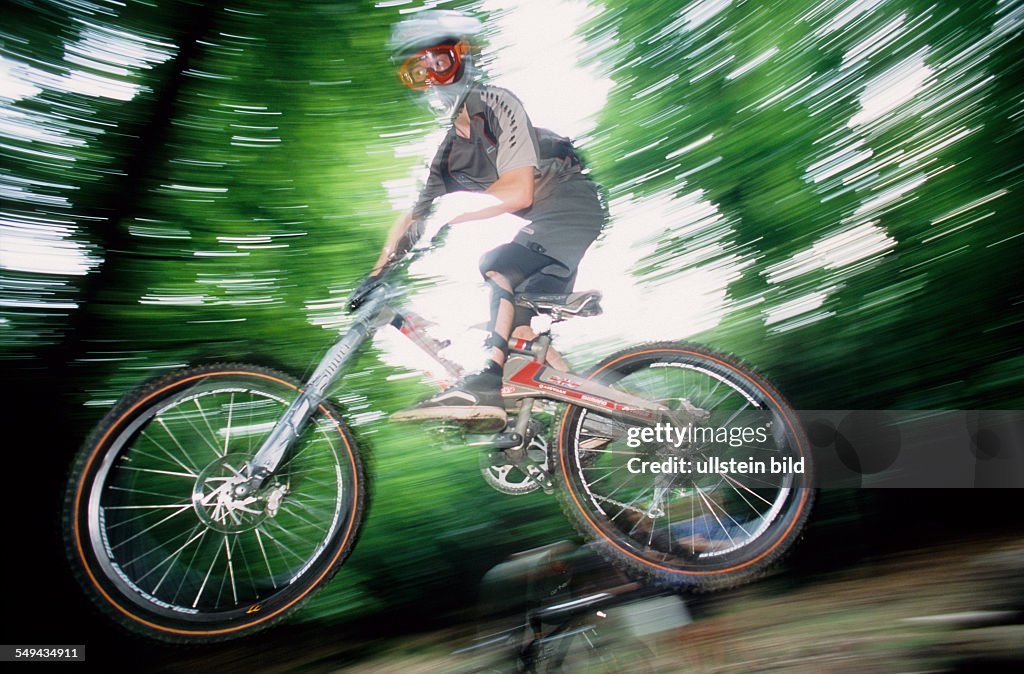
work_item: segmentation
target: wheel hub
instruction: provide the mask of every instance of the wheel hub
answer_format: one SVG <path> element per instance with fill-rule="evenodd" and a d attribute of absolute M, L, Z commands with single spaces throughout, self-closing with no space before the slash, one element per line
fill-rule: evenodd
<path fill-rule="evenodd" d="M 200 520 L 212 529 L 227 534 L 235 534 L 254 529 L 270 513 L 263 503 L 264 499 L 237 488 L 247 481 L 247 476 L 242 472 L 248 458 L 242 454 L 228 454 L 211 462 L 200 474 L 193 488 L 192 500 L 193 506 Z M 279 505 L 279 497 L 274 509 Z"/>

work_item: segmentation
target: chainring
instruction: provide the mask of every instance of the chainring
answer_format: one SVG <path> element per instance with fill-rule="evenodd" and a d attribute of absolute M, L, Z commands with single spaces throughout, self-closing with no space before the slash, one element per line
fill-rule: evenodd
<path fill-rule="evenodd" d="M 542 487 L 541 483 L 526 473 L 513 463 L 500 464 L 494 465 L 488 453 L 482 453 L 481 458 L 481 473 L 485 482 L 495 490 L 508 495 L 521 495 L 533 492 Z M 526 449 L 528 459 L 545 472 L 549 471 L 548 441 L 543 434 L 538 433 L 533 435 Z"/>

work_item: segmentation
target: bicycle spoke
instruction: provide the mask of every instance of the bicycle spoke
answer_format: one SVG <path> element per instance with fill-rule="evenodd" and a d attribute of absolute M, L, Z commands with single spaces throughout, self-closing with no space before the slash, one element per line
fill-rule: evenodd
<path fill-rule="evenodd" d="M 333 514 L 335 508 L 328 508 L 324 507 L 316 508 L 312 508 L 305 504 L 312 502 L 337 503 L 337 499 L 321 499 L 303 498 L 301 499 L 289 498 L 287 505 L 295 506 L 308 513 L 315 516 L 319 513 Z"/>
<path fill-rule="evenodd" d="M 628 482 L 637 478 L 637 474 L 631 473 L 631 477 L 625 482 L 624 482 L 617 487 L 610 493 L 606 496 L 609 498 L 613 496 L 620 490 L 628 484 L 630 483 Z"/>
<path fill-rule="evenodd" d="M 715 379 L 715 384 L 713 388 L 706 394 L 702 396 L 702 401 L 699 407 L 706 410 L 714 408 L 708 406 L 708 401 L 714 394 L 722 383 L 720 379 Z M 702 377 L 702 381 L 706 381 L 706 379 Z"/>
<path fill-rule="evenodd" d="M 640 453 L 634 450 L 629 451 L 623 450 L 592 449 L 588 449 L 587 452 L 595 453 L 608 454 L 613 454 L 634 456 L 638 456 Z"/>
<path fill-rule="evenodd" d="M 735 450 L 746 449 L 754 451 L 758 451 L 778 453 L 785 453 L 785 450 L 779 448 L 775 448 L 751 445 L 746 445 L 742 444 L 729 448 Z"/>
<path fill-rule="evenodd" d="M 249 427 L 254 427 L 254 418 L 256 405 L 254 395 L 250 390 L 249 395 L 249 417 L 247 425 Z M 252 454 L 253 444 L 253 434 L 246 434 L 247 438 L 247 454 Z"/>
<path fill-rule="evenodd" d="M 194 541 L 203 537 L 208 530 L 202 527 L 202 524 L 198 524 L 193 527 L 191 531 L 178 536 L 170 540 L 175 540 L 183 535 L 189 539 L 176 550 L 169 554 L 165 559 L 154 566 L 146 573 L 138 578 L 138 582 L 140 583 L 151 574 L 158 570 L 163 564 L 168 564 L 168 568 L 163 575 L 153 591 L 155 593 L 173 567 L 170 563 L 174 560 Z M 198 530 L 203 529 L 197 534 L 193 534 Z"/>
<path fill-rule="evenodd" d="M 237 606 L 238 598 L 235 582 L 234 566 L 231 552 L 237 540 L 237 538 L 233 540 L 230 546 L 228 544 L 227 535 L 225 535 L 224 542 L 227 558 L 227 563 L 232 591 L 233 601 Z"/>
<path fill-rule="evenodd" d="M 260 591 L 256 584 L 256 580 L 253 574 L 252 566 L 248 559 L 248 556 L 246 552 L 246 545 L 240 541 L 240 535 L 235 539 L 241 543 L 238 546 L 239 553 L 241 558 L 240 562 L 244 569 L 248 578 L 250 586 L 252 591 L 251 596 L 256 599 L 260 598 Z"/>
<path fill-rule="evenodd" d="M 297 504 L 289 503 L 285 503 L 281 505 L 281 510 L 287 513 L 296 519 L 313 528 L 321 528 L 321 525 L 314 522 L 306 518 L 291 510 L 290 509 L 291 506 Z"/>
<path fill-rule="evenodd" d="M 622 506 L 620 510 L 612 519 L 613 520 L 617 519 L 627 509 L 631 509 L 640 512 L 639 508 L 635 508 L 634 505 L 643 495 L 646 491 L 642 491 L 642 492 L 631 499 L 631 500 L 624 504 L 621 504 Z"/>
<path fill-rule="evenodd" d="M 163 583 L 174 567 L 173 563 L 169 563 L 167 569 L 161 577 L 156 586 L 153 588 L 152 593 L 156 595 Z M 175 562 L 181 557 L 181 552 L 183 552 L 185 547 L 195 539 L 195 537 L 186 543 L 174 558 L 168 561 Z M 198 534 L 201 546 L 201 540 L 207 532 L 205 529 Z"/>
<path fill-rule="evenodd" d="M 717 522 L 720 528 L 727 536 L 731 544 L 735 544 L 734 543 L 732 538 L 718 516 L 715 512 L 712 506 L 713 501 L 707 498 L 699 485 L 696 485 L 697 492 L 703 502 L 708 505 L 708 510 Z"/>
<path fill-rule="evenodd" d="M 269 559 L 266 552 L 259 527 L 254 531 L 261 553 L 266 564 L 268 575 L 274 588 L 277 589 L 277 585 L 274 579 L 274 574 L 271 568 Z"/>
<path fill-rule="evenodd" d="M 205 538 L 205 534 L 211 530 L 207 528 L 204 528 L 203 535 L 196 546 L 189 561 L 189 562 L 181 576 L 177 589 L 173 597 L 173 601 L 177 601 L 178 597 L 186 582 L 189 578 L 193 567 L 202 549 Z"/>
<path fill-rule="evenodd" d="M 232 391 L 228 407 L 228 415 L 227 426 L 225 432 L 225 439 L 223 449 L 225 456 L 228 452 L 228 446 L 231 434 L 233 412 L 234 410 L 234 394 Z"/>
<path fill-rule="evenodd" d="M 134 494 L 139 494 L 151 496 L 156 496 L 161 498 L 174 499 L 180 499 L 182 494 L 176 494 L 174 495 L 127 487 L 116 485 L 111 485 L 108 490 L 115 491 L 119 491 Z"/>
<path fill-rule="evenodd" d="M 162 417 L 158 416 L 155 420 L 163 428 L 165 433 L 170 437 L 172 441 L 181 451 L 184 456 L 190 456 L 188 452 L 177 438 L 171 431 Z M 186 422 L 198 433 L 198 429 L 195 429 L 194 425 L 186 418 Z"/>
<path fill-rule="evenodd" d="M 724 427 L 729 427 L 732 421 L 745 409 L 750 405 L 749 401 L 745 401 L 743 405 L 732 414 L 721 426 Z"/>
<path fill-rule="evenodd" d="M 175 457 L 165 448 L 144 430 L 140 435 L 147 440 L 151 442 L 167 456 L 173 463 L 190 472 L 199 473 L 200 471 L 198 467 L 194 465 L 186 465 Z M 138 454 L 157 460 L 162 460 L 158 457 L 147 453 L 137 447 L 133 449 L 133 453 Z"/>
<path fill-rule="evenodd" d="M 777 490 L 781 486 L 775 482 L 767 481 L 752 474 L 744 474 L 744 478 L 748 481 L 757 483 L 767 489 Z"/>
<path fill-rule="evenodd" d="M 291 464 L 311 446 L 317 443 L 317 439 L 315 438 L 302 447 L 290 457 L 282 467 L 282 468 Z M 317 430 L 317 432 L 323 435 L 329 445 L 333 443 L 327 433 L 327 431 L 322 424 Z"/>
<path fill-rule="evenodd" d="M 666 504 L 665 510 L 666 524 L 666 532 L 669 540 L 671 541 L 672 535 L 672 529 L 671 508 L 672 504 L 670 499 Z M 648 545 L 650 546 L 650 542 Z"/>
<path fill-rule="evenodd" d="M 722 472 L 723 477 L 732 484 L 738 486 L 746 492 L 759 499 L 771 507 L 772 502 L 767 500 L 733 477 Z M 739 489 L 735 491 L 739 493 Z"/>
<path fill-rule="evenodd" d="M 130 524 L 140 519 L 147 517 L 152 514 L 152 511 L 147 511 L 134 517 L 129 518 L 125 520 L 120 520 L 115 524 L 111 524 L 106 527 L 108 532 L 118 528 L 125 525 Z"/>
<path fill-rule="evenodd" d="M 304 563 L 304 559 L 279 541 L 268 531 L 264 530 L 263 533 L 283 551 L 289 553 L 299 561 Z M 282 532 L 289 533 L 289 532 L 278 525 Z"/>
<path fill-rule="evenodd" d="M 301 476 L 312 472 L 323 471 L 322 467 L 310 466 L 312 467 L 306 468 L 290 469 L 286 471 L 286 474 L 291 477 Z M 313 478 L 303 477 L 302 481 L 309 481 L 320 486 L 329 487 L 333 486 L 332 483 L 325 482 L 321 480 L 314 480 Z"/>
<path fill-rule="evenodd" d="M 609 468 L 610 472 L 593 481 L 587 485 L 592 488 L 596 484 L 607 478 L 612 476 L 626 467 L 626 463 L 613 469 Z"/>
<path fill-rule="evenodd" d="M 296 496 L 291 494 L 289 497 L 290 502 L 294 504 L 303 503 L 316 503 L 320 502 L 325 503 L 338 503 L 341 496 L 341 492 L 339 492 L 338 497 L 317 497 L 306 495 Z"/>
<path fill-rule="evenodd" d="M 725 401 L 737 395 L 736 391 L 726 386 L 726 390 L 723 392 L 722 396 L 713 403 L 706 407 L 705 409 L 714 410 L 720 408 Z"/>
<path fill-rule="evenodd" d="M 183 477 L 191 479 L 195 479 L 197 475 L 189 473 L 184 473 L 154 469 L 148 469 L 121 465 L 123 466 L 119 466 L 119 470 L 124 470 L 141 472 L 167 475 Z"/>
<path fill-rule="evenodd" d="M 210 424 L 205 412 L 199 402 L 199 397 L 195 397 L 193 401 L 203 421 L 210 433 L 210 436 L 214 443 L 208 443 L 211 448 L 218 457 L 223 457 L 224 455 L 219 452 L 216 447 L 217 441 L 217 433 L 215 432 Z"/>
<path fill-rule="evenodd" d="M 191 459 L 191 454 L 179 440 L 177 436 L 173 433 L 162 415 L 155 417 L 155 422 L 160 425 L 164 432 L 181 452 L 182 455 Z M 182 413 L 179 412 L 175 413 L 187 422 L 197 434 L 199 429 L 195 429 L 194 425 Z"/>
<path fill-rule="evenodd" d="M 218 545 L 215 549 L 215 553 L 202 583 L 192 604 L 192 608 L 196 608 L 200 598 L 203 593 L 208 582 L 213 569 L 219 556 L 220 547 Z"/>
<path fill-rule="evenodd" d="M 181 508 L 187 508 L 191 506 L 191 503 L 186 503 L 182 504 L 169 504 L 147 505 L 117 506 L 107 506 L 103 508 L 104 511 L 117 510 L 127 510 L 150 509 Z"/>
<path fill-rule="evenodd" d="M 146 550 L 132 559 L 126 560 L 120 563 L 123 569 L 133 566 L 142 559 L 159 551 L 159 548 L 152 548 Z M 183 537 L 187 537 L 187 532 L 184 532 L 173 537 L 166 542 L 172 543 Z M 142 578 L 140 576 L 139 581 L 141 582 Z"/>
<path fill-rule="evenodd" d="M 748 507 L 752 513 L 754 513 L 755 517 L 760 516 L 760 514 L 756 507 L 747 498 L 743 492 L 736 488 L 736 487 L 731 481 L 729 484 L 730 487 L 736 494 Z M 728 476 L 723 475 L 724 478 Z"/>
<path fill-rule="evenodd" d="M 165 517 L 156 523 L 122 541 L 116 545 L 112 546 L 111 550 L 115 550 L 120 547 L 144 534 L 162 524 L 190 509 L 191 505 L 182 505 L 184 506 L 179 506 L 177 511 Z"/>
<path fill-rule="evenodd" d="M 717 506 L 723 515 L 729 519 L 732 523 L 742 531 L 749 537 L 749 532 L 743 527 L 741 523 L 736 520 L 722 505 L 711 499 L 711 506 Z"/>

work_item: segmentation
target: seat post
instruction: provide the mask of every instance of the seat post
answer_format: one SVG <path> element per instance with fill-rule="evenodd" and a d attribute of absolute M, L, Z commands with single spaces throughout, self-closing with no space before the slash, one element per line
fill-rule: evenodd
<path fill-rule="evenodd" d="M 531 351 L 534 355 L 535 361 L 542 364 L 546 363 L 547 355 L 552 341 L 550 332 L 551 326 L 555 320 L 558 320 L 557 312 L 553 312 L 553 315 L 547 316 L 542 315 L 536 316 L 531 319 L 531 327 L 538 336 L 532 341 Z"/>
<path fill-rule="evenodd" d="M 532 349 L 535 357 L 535 361 L 542 364 L 546 363 L 547 355 L 552 341 L 550 334 L 546 332 L 542 334 L 534 341 Z"/>

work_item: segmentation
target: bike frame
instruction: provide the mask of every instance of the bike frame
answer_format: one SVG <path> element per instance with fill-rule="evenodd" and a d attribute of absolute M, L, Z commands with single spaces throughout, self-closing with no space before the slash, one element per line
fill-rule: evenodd
<path fill-rule="evenodd" d="M 444 367 L 454 379 L 463 373 L 462 368 L 440 356 L 440 352 L 447 344 L 435 341 L 424 331 L 425 321 L 413 312 L 392 306 L 392 301 L 399 293 L 388 284 L 383 283 L 371 292 L 355 314 L 351 327 L 327 351 L 310 377 L 249 464 L 249 480 L 235 488 L 236 496 L 243 496 L 253 492 L 284 462 L 292 445 L 350 359 L 378 328 L 391 324 Z M 507 409 L 518 412 L 514 429 L 520 439 L 524 437 L 535 400 L 542 399 L 575 405 L 632 423 L 651 424 L 669 411 L 663 405 L 617 390 L 576 374 L 558 370 L 545 363 L 552 338 L 546 329 L 538 338 L 529 342 L 519 339 L 510 340 L 510 352 L 504 367 L 501 393 Z"/>

